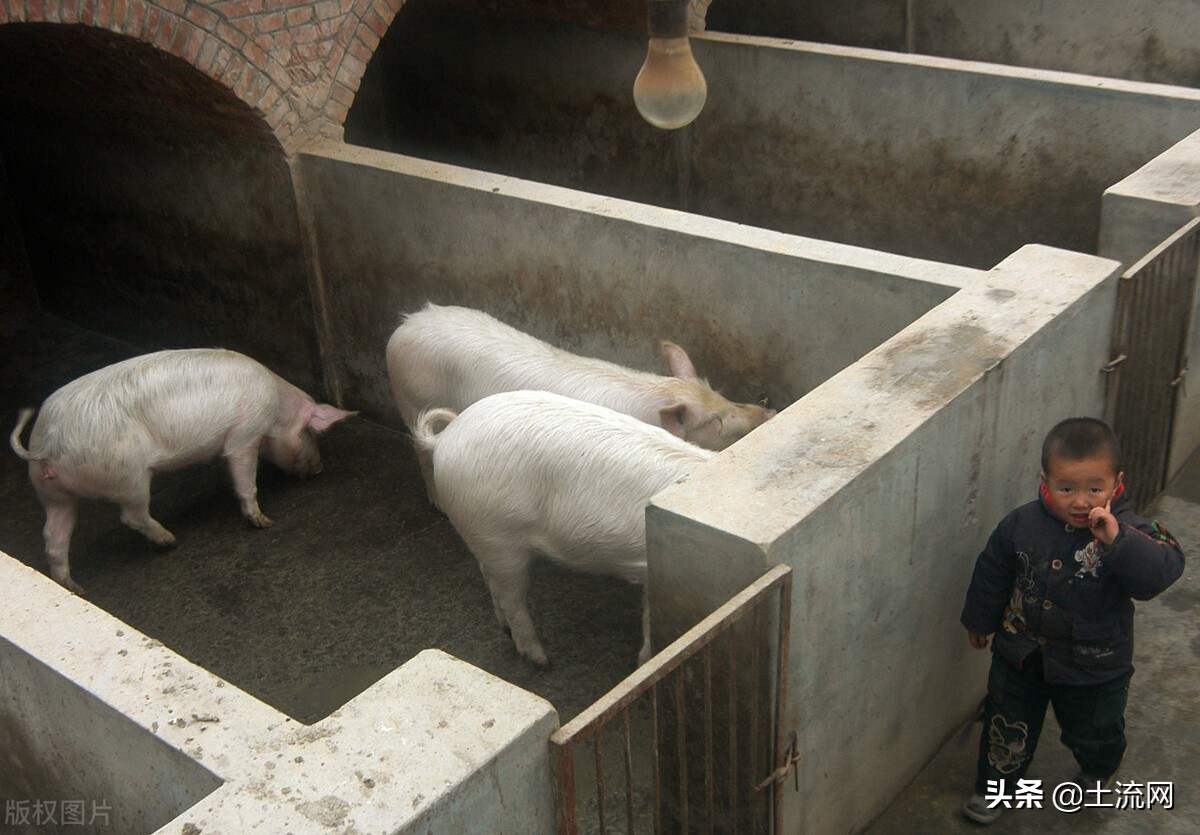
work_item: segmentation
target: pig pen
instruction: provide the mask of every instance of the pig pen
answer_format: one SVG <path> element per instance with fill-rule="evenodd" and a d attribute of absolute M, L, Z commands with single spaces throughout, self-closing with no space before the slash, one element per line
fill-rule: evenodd
<path fill-rule="evenodd" d="M 1032 485 L 1033 449 L 1045 425 L 1067 411 L 1099 411 L 1116 263 L 1027 241 L 1092 251 L 1105 235 L 1146 233 L 1143 221 L 1167 204 L 1159 189 L 1132 181 L 1200 124 L 1188 91 L 713 35 L 696 43 L 700 60 L 716 62 L 707 121 L 667 139 L 636 126 L 624 135 L 605 127 L 631 123 L 616 65 L 637 64 L 640 42 L 567 28 L 554 49 L 523 49 L 521 62 L 490 59 L 517 74 L 489 92 L 531 89 L 531 77 L 564 83 L 555 112 L 574 127 L 539 133 L 490 122 L 491 132 L 449 133 L 469 150 L 507 151 L 525 167 L 424 145 L 408 150 L 476 169 L 329 142 L 289 158 L 217 89 L 225 121 L 187 119 L 189 98 L 173 88 L 180 69 L 122 43 L 163 106 L 92 113 L 107 80 L 50 76 L 50 102 L 3 121 L 6 328 L 18 345 L 49 345 L 6 367 L 5 387 L 38 397 L 87 365 L 125 352 L 220 342 L 261 358 L 289 378 L 364 417 L 333 431 L 323 444 L 327 471 L 306 482 L 259 476 L 263 509 L 278 522 L 269 532 L 245 528 L 218 466 L 160 479 L 154 502 L 181 545 L 162 554 L 117 523 L 111 506 L 81 519 L 72 559 L 78 581 L 99 596 L 105 575 L 136 587 L 115 620 L 51 585 L 42 572 L 40 512 L 19 467 L 4 469 L 25 543 L 4 572 L 6 705 L 17 705 L 16 736 L 64 746 L 54 709 L 23 698 L 20 686 L 56 694 L 58 716 L 90 716 L 110 704 L 132 721 L 120 734 L 164 743 L 151 755 L 149 773 L 164 773 L 154 755 L 174 765 L 168 779 L 135 784 L 133 798 L 179 787 L 143 830 L 178 816 L 233 828 L 373 821 L 507 821 L 514 831 L 545 831 L 549 819 L 545 705 L 444 658 L 422 654 L 367 687 L 404 658 L 399 632 L 382 632 L 412 613 L 432 614 L 432 633 L 449 621 L 516 662 L 509 640 L 495 629 L 479 572 L 439 519 L 427 511 L 382 375 L 382 345 L 399 312 L 430 299 L 482 307 L 561 346 L 642 367 L 658 367 L 652 342 L 669 335 L 732 398 L 790 406 L 648 513 L 654 629 L 658 647 L 770 563 L 798 569 L 791 661 L 792 695 L 784 725 L 799 732 L 805 750 L 835 751 L 787 794 L 789 829 L 853 829 L 870 821 L 977 701 L 983 677 L 949 637 L 957 598 L 988 525 Z M 516 682 L 536 692 L 568 663 L 556 642 L 577 646 L 578 670 L 600 672 L 581 703 L 628 671 L 637 650 L 636 591 L 614 587 L 615 602 L 584 610 L 577 632 L 558 629 L 546 608 L 589 606 L 597 581 L 549 571 L 535 580 L 534 618 L 558 668 Z M 397 705 L 424 705 L 413 689 L 434 692 L 420 721 L 473 733 L 499 728 L 482 759 L 377 765 Z M 563 49 L 606 93 L 573 104 L 572 91 L 590 87 L 539 72 L 535 60 Z M 441 804 L 407 788 L 425 776 L 476 794 Z M 469 593 L 458 605 L 434 612 L 429 587 Z M 364 106 L 375 96 L 374 125 L 414 124 L 379 109 L 380 95 L 364 82 Z M 416 543 L 422 560 L 397 571 L 393 549 L 399 541 Z M 111 42 L 79 48 L 90 61 L 121 59 Z M 480 694 L 481 706 L 446 699 L 446 681 Z M 1100 198 L 1128 174 L 1130 200 Z M 44 627 L 43 612 L 61 613 L 68 634 Z M 922 646 L 922 675 L 900 661 Z M 896 120 L 867 135 L 868 113 Z M 1091 360 L 1063 372 L 1063 350 Z M 596 661 L 598 646 L 612 639 L 611 666 Z M 547 692 L 565 719 L 571 696 Z M 522 117 L 527 125 L 547 115 L 544 101 Z M 933 147 L 936 165 L 905 166 Z M 513 50 L 512 29 L 497 28 L 495 40 Z M 313 595 L 330 601 L 325 613 L 307 611 Z M 1185 199 L 1150 219 L 1188 210 Z"/>

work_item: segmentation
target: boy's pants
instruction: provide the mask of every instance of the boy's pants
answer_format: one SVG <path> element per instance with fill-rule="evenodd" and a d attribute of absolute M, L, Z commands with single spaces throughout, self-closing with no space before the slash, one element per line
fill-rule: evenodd
<path fill-rule="evenodd" d="M 1026 773 L 1034 755 L 1049 702 L 1062 729 L 1061 740 L 1073 753 L 1082 770 L 1092 777 L 1105 778 L 1117 770 L 1126 748 L 1124 713 L 1132 670 L 1115 680 L 1098 685 L 1078 686 L 1045 683 L 1042 654 L 1035 650 L 1019 669 L 997 653 L 993 653 L 980 745 L 975 792 L 986 795 L 988 780 L 1005 780 L 1005 790 L 1011 792 Z"/>

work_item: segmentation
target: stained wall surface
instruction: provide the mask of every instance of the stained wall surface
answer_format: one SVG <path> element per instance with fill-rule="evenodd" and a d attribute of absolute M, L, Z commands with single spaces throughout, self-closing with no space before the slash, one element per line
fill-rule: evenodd
<path fill-rule="evenodd" d="M 692 40 L 693 51 L 707 78 L 708 97 L 702 117 L 678 133 L 659 131 L 643 123 L 634 111 L 630 87 L 645 54 L 644 38 L 537 21 L 494 21 L 414 0 L 397 15 L 397 24 L 381 44 L 345 125 L 350 142 L 688 211 L 765 228 L 984 269 L 1030 242 L 1095 253 L 1103 190 L 1200 126 L 1200 93 L 1191 91 L 926 57 L 707 33 Z"/>
<path fill-rule="evenodd" d="M 1200 12 L 1190 0 L 1099 2 L 1080 0 L 1048 3 L 1037 0 L 984 4 L 963 0 L 852 0 L 848 2 L 802 2 L 798 0 L 721 0 L 708 9 L 707 26 L 711 30 L 883 49 L 1195 87 L 1200 81 L 1200 52 L 1193 36 Z"/>
<path fill-rule="evenodd" d="M 328 326 L 325 352 L 337 387 L 347 401 L 389 422 L 396 422 L 381 351 L 401 315 L 430 301 L 475 306 L 565 349 L 665 374 L 657 345 L 667 338 L 687 348 L 699 372 L 730 398 L 747 403 L 765 398 L 782 409 L 978 276 L 977 271 L 839 246 L 450 166 L 341 145 L 307 150 L 299 165 L 307 202 L 312 204 Z"/>

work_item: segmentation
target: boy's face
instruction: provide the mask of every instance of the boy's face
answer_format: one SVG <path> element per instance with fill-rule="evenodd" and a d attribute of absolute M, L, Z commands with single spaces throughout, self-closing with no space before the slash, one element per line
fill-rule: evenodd
<path fill-rule="evenodd" d="M 1105 506 L 1121 482 L 1123 473 L 1115 472 L 1110 457 L 1104 454 L 1086 458 L 1073 460 L 1057 456 L 1050 457 L 1048 470 L 1040 475 L 1046 486 L 1054 513 L 1059 520 L 1078 528 L 1087 529 L 1089 515 L 1092 508 Z"/>

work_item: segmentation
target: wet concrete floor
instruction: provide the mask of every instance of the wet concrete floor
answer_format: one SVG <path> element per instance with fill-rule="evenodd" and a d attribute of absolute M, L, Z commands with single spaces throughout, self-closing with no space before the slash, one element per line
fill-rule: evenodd
<path fill-rule="evenodd" d="M 908 835 L 912 833 L 970 833 L 985 830 L 1002 835 L 1033 835 L 1037 833 L 1104 833 L 1108 835 L 1200 833 L 1200 569 L 1200 456 L 1196 457 L 1143 514 L 1164 524 L 1180 543 L 1189 562 L 1181 579 L 1154 600 L 1137 604 L 1135 619 L 1135 670 L 1126 711 L 1128 750 L 1116 780 L 1127 785 L 1111 794 L 1091 794 L 1083 797 L 1084 808 L 1072 813 L 1057 810 L 1051 800 L 1051 790 L 1074 777 L 1079 769 L 1068 749 L 1059 742 L 1059 727 L 1050 711 L 1027 779 L 1042 780 L 1043 808 L 1007 809 L 995 823 L 985 827 L 965 819 L 960 809 L 972 790 L 981 723 L 972 721 L 957 731 L 886 812 L 866 831 L 868 835 Z M 1174 807 L 1131 808 L 1138 793 L 1147 798 L 1149 782 L 1169 787 Z M 980 680 L 981 698 L 987 681 Z"/>
<path fill-rule="evenodd" d="M 428 505 L 411 444 L 401 432 L 355 417 L 333 428 L 321 441 L 324 472 L 306 480 L 291 478 L 264 461 L 258 479 L 260 505 L 276 525 L 259 531 L 242 519 L 226 470 L 220 461 L 155 476 L 151 513 L 178 538 L 177 546 L 163 550 L 120 523 L 116 504 L 84 502 L 71 546 L 71 576 L 87 590 L 87 600 L 301 722 L 315 723 L 426 647 L 436 647 L 550 700 L 565 722 L 634 670 L 640 643 L 640 589 L 619 580 L 578 574 L 542 562 L 535 568 L 529 607 L 554 667 L 541 671 L 520 657 L 495 620 L 489 595 L 476 563 L 447 520 Z M 142 351 L 39 314 L 0 322 L 0 423 L 6 440 L 20 406 L 39 404 L 54 389 L 84 373 Z M 42 508 L 27 479 L 26 465 L 5 446 L 0 470 L 0 549 L 45 573 Z"/>

